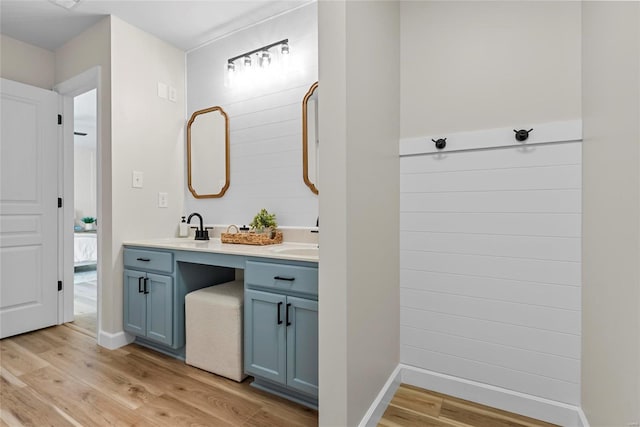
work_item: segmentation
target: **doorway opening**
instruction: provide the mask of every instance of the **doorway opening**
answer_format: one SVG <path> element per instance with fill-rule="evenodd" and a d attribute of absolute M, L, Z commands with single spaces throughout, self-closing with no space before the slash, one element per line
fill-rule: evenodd
<path fill-rule="evenodd" d="M 89 335 L 97 337 L 97 250 L 98 246 L 97 187 L 97 90 L 94 89 L 74 97 L 73 101 L 74 119 L 73 154 L 74 210 L 74 243 L 73 256 L 74 260 L 73 311 L 74 318 L 73 325 Z"/>

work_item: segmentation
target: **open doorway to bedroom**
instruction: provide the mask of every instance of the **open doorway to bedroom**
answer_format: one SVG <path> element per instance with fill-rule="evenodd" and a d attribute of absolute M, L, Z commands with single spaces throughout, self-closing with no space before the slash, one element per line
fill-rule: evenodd
<path fill-rule="evenodd" d="M 73 150 L 74 162 L 74 280 L 74 318 L 73 325 L 90 335 L 97 336 L 97 257 L 99 217 L 97 219 L 97 91 L 94 89 L 74 97 L 74 145 Z"/>

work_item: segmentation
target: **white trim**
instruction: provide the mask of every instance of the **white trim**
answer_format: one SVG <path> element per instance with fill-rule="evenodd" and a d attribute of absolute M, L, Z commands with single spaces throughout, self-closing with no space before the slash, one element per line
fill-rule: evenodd
<path fill-rule="evenodd" d="M 377 426 L 385 411 L 397 390 L 401 382 L 401 365 L 398 365 L 391 374 L 376 398 L 372 403 L 368 410 L 359 424 L 359 427 L 373 427 Z"/>
<path fill-rule="evenodd" d="M 360 422 L 359 427 L 375 426 L 380 420 L 400 384 L 403 383 L 478 403 L 544 421 L 568 427 L 590 427 L 588 420 L 580 407 L 477 382 L 434 372 L 400 363 L 393 372 Z"/>
<path fill-rule="evenodd" d="M 447 152 L 516 146 L 526 146 L 538 144 L 578 141 L 582 140 L 582 120 L 574 120 L 534 124 L 522 124 L 515 127 L 489 129 L 419 137 L 406 138 L 400 139 L 400 157 L 405 156 L 425 154 L 446 154 Z M 513 129 L 533 129 L 526 141 L 522 142 L 516 141 Z M 432 141 L 440 138 L 446 138 L 446 147 L 439 151 Z"/>
<path fill-rule="evenodd" d="M 74 320 L 73 306 L 74 302 L 73 281 L 74 258 L 73 253 L 73 225 L 75 213 L 74 204 L 74 149 L 73 126 L 73 97 L 96 88 L 97 116 L 96 130 L 97 136 L 97 208 L 97 218 L 103 217 L 101 205 L 101 158 L 100 153 L 102 124 L 101 119 L 101 66 L 95 66 L 55 86 L 54 90 L 62 96 L 63 131 L 62 158 L 63 167 L 61 171 L 63 182 L 61 193 L 63 200 L 63 218 L 59 236 L 62 236 L 62 266 L 63 290 L 59 295 L 59 306 L 64 307 L 59 313 L 59 323 L 69 322 Z M 101 323 L 101 286 L 102 282 L 100 264 L 100 250 L 98 250 L 97 269 L 97 325 L 99 330 Z M 101 238 L 101 233 L 98 229 L 98 243 Z"/>
<path fill-rule="evenodd" d="M 590 427 L 590 424 L 586 416 L 586 415 L 582 409 L 583 408 L 578 408 L 578 414 L 580 423 L 577 425 L 580 427 Z"/>
<path fill-rule="evenodd" d="M 112 334 L 102 330 L 99 331 L 97 341 L 99 345 L 108 349 L 113 350 L 124 346 L 129 344 L 133 342 L 135 338 L 134 336 L 123 331 Z"/>

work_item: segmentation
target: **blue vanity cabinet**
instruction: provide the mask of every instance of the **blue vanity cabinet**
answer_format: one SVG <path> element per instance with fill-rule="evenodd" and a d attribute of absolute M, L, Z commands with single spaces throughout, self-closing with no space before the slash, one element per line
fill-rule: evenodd
<path fill-rule="evenodd" d="M 284 312 L 286 301 L 286 296 L 272 293 L 246 289 L 245 294 L 245 370 L 253 375 L 257 375 L 282 384 L 286 383 L 286 332 L 284 320 Z"/>
<path fill-rule="evenodd" d="M 317 404 L 318 388 L 318 307 L 317 294 L 318 272 L 316 263 L 273 261 L 255 261 L 251 260 L 246 263 L 245 274 L 244 335 L 245 371 L 255 377 L 253 385 L 288 397 L 313 406 Z"/>
<path fill-rule="evenodd" d="M 289 312 L 290 324 L 287 330 L 287 385 L 292 388 L 314 396 L 318 396 L 318 301 L 288 296 L 286 301 Z"/>
<path fill-rule="evenodd" d="M 132 249 L 124 249 L 124 264 L 126 268 L 124 272 L 124 330 L 152 341 L 169 346 L 173 346 L 174 295 L 173 264 L 172 253 L 166 252 Z"/>

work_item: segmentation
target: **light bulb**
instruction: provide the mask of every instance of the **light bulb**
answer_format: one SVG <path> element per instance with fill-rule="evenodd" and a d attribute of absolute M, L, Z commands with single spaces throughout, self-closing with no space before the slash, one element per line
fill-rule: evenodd
<path fill-rule="evenodd" d="M 232 62 L 228 62 L 227 67 L 229 73 L 233 73 L 235 70 L 235 64 Z"/>
<path fill-rule="evenodd" d="M 286 55 L 290 54 L 289 53 L 289 46 L 286 42 L 282 44 L 281 49 L 281 54 Z"/>
<path fill-rule="evenodd" d="M 244 66 L 247 67 L 251 67 L 252 63 L 252 61 L 250 57 L 249 56 L 245 56 L 244 59 Z"/>
<path fill-rule="evenodd" d="M 265 50 L 260 53 L 260 63 L 262 67 L 266 67 L 270 64 L 271 60 L 270 54 L 269 52 Z"/>

